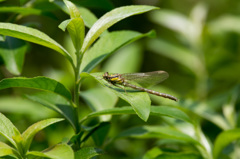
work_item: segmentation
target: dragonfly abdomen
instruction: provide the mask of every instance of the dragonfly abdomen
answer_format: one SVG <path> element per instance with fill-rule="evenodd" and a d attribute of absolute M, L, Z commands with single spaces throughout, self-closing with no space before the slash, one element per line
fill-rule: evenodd
<path fill-rule="evenodd" d="M 151 94 L 152 94 L 166 98 L 176 101 L 177 101 L 177 98 L 168 94 L 158 92 L 148 89 L 141 87 L 137 87 L 139 86 L 134 85 L 124 82 L 123 85 L 129 87 L 134 88 L 132 89 L 137 89 L 138 90 L 147 92 Z"/>

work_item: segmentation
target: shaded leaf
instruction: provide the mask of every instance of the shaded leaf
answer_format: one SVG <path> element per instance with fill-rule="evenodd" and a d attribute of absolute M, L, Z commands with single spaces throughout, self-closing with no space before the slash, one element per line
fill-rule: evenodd
<path fill-rule="evenodd" d="M 73 105 L 67 100 L 61 96 L 58 95 L 53 93 L 47 92 L 40 92 L 38 93 L 25 95 L 31 100 L 37 102 L 53 110 L 62 115 L 67 119 L 74 129 L 75 131 L 79 129 L 78 118 L 76 112 Z"/>
<path fill-rule="evenodd" d="M 42 90 L 53 92 L 61 95 L 69 100 L 71 100 L 71 94 L 67 88 L 62 84 L 52 79 L 45 77 L 38 77 L 30 78 L 20 77 L 16 77 L 14 78 L 6 78 L 0 81 L 0 90 L 3 89 L 14 87 L 20 87 L 37 89 Z"/>
<path fill-rule="evenodd" d="M 19 75 L 21 73 L 23 66 L 25 54 L 28 48 L 28 46 L 26 42 L 21 40 L 10 37 L 6 37 L 5 41 L 3 42 L 0 41 L 0 55 L 2 58 L 6 66 L 7 70 L 11 73 L 15 75 Z"/>
<path fill-rule="evenodd" d="M 138 5 L 136 6 L 128 6 L 117 8 L 107 13 L 100 18 L 91 28 L 88 32 L 84 41 L 81 51 L 82 52 L 84 53 L 88 48 L 100 35 L 102 33 L 111 26 L 121 20 L 133 15 L 139 14 L 155 9 L 157 9 L 157 7 L 147 6 L 142 5 Z"/>

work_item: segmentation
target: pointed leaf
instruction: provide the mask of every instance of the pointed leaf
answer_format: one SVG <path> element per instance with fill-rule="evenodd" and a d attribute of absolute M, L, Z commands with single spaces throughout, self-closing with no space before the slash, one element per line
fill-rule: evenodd
<path fill-rule="evenodd" d="M 19 157 L 16 150 L 6 144 L 2 142 L 0 142 L 0 157 L 1 157 L 9 155 L 14 155 L 16 158 L 18 156 Z"/>
<path fill-rule="evenodd" d="M 151 106 L 151 110 L 150 115 L 161 116 L 167 116 L 178 119 L 191 123 L 192 123 L 192 121 L 186 113 L 180 109 L 176 108 L 178 107 L 164 106 Z M 80 121 L 83 122 L 88 119 L 91 118 L 109 114 L 112 115 L 130 114 L 135 114 L 135 113 L 132 107 L 128 107 L 127 106 L 119 108 L 106 109 L 99 111 L 98 111 L 91 113 Z"/>
<path fill-rule="evenodd" d="M 78 118 L 73 105 L 67 100 L 61 96 L 53 93 L 47 92 L 38 92 L 38 93 L 26 95 L 26 97 L 33 101 L 37 102 L 53 110 L 62 115 L 67 119 L 74 129 L 75 131 L 79 129 Z"/>
<path fill-rule="evenodd" d="M 66 57 L 70 62 L 72 65 L 73 63 L 72 59 L 69 53 L 59 44 L 54 40 L 47 35 L 40 31 L 32 28 L 14 24 L 8 23 L 0 23 L 0 35 L 12 36 L 13 37 L 21 39 L 38 44 L 52 49 L 60 53 Z"/>
<path fill-rule="evenodd" d="M 8 71 L 13 74 L 15 75 L 19 75 L 21 73 L 23 65 L 24 59 L 25 54 L 28 48 L 28 46 L 26 42 L 15 38 L 10 37 L 6 37 L 5 41 L 3 42 L 0 41 L 0 56 L 2 57 Z"/>
<path fill-rule="evenodd" d="M 225 147 L 232 142 L 240 138 L 240 128 L 236 128 L 238 129 L 234 129 L 221 132 L 217 137 L 217 138 L 214 143 L 213 152 L 213 157 L 217 159 L 220 155 L 222 151 L 224 148 Z"/>
<path fill-rule="evenodd" d="M 75 18 L 79 18 L 81 16 L 79 11 L 77 7 L 70 1 L 66 0 L 64 0 L 64 2 L 66 5 L 69 11 L 71 19 Z"/>
<path fill-rule="evenodd" d="M 43 120 L 32 125 L 25 131 L 24 132 L 22 135 L 23 139 L 23 144 L 24 152 L 27 152 L 29 148 L 33 138 L 35 135 L 37 133 L 46 127 L 50 125 L 63 120 L 64 119 L 56 118 L 51 118 L 53 119 L 49 119 Z"/>
<path fill-rule="evenodd" d="M 17 128 L 12 124 L 12 122 L 1 113 L 0 114 L 0 134 L 3 136 L 17 148 L 17 144 L 14 140 L 13 137 L 16 137 L 21 135 Z"/>
<path fill-rule="evenodd" d="M 27 152 L 28 157 L 29 156 L 33 155 L 34 156 L 44 157 L 54 159 L 74 159 L 74 153 L 72 149 L 69 145 L 65 144 L 59 144 L 50 149 L 46 150 L 42 152 L 34 151 Z"/>
<path fill-rule="evenodd" d="M 0 90 L 3 89 L 14 87 L 20 87 L 37 89 L 47 91 L 53 92 L 61 95 L 69 100 L 71 100 L 71 94 L 67 88 L 62 84 L 52 79 L 45 77 L 38 77 L 30 78 L 20 77 L 16 77 L 14 78 L 7 78 L 0 81 Z"/>
<path fill-rule="evenodd" d="M 114 86 L 102 78 L 102 75 L 105 73 L 94 73 L 90 74 L 86 73 L 82 73 L 81 76 L 82 77 L 93 77 L 100 83 L 105 86 L 109 88 L 118 96 L 129 103 L 133 108 L 136 113 L 142 120 L 147 121 L 148 118 L 150 113 L 150 108 L 151 102 L 149 97 L 147 93 L 145 92 L 141 92 L 126 88 L 125 88 L 127 92 L 126 93 L 124 89 L 120 89 L 119 87 Z"/>
<path fill-rule="evenodd" d="M 89 72 L 101 62 L 115 51 L 121 47 L 127 44 L 136 40 L 147 36 L 151 37 L 154 36 L 155 32 L 151 31 L 145 34 L 143 34 L 133 31 L 114 31 L 116 32 L 112 32 L 103 36 L 95 43 L 93 47 L 92 47 L 85 53 L 83 57 L 81 66 L 80 71 L 83 72 Z"/>
<path fill-rule="evenodd" d="M 85 147 L 75 152 L 75 159 L 90 159 L 94 157 L 95 156 L 102 155 L 104 152 L 100 149 L 92 147 Z"/>
<path fill-rule="evenodd" d="M 83 52 L 84 53 L 88 48 L 100 35 L 102 33 L 111 26 L 121 20 L 133 15 L 139 14 L 155 9 L 157 9 L 157 7 L 147 6 L 142 5 L 138 5 L 136 6 L 128 6 L 117 8 L 107 13 L 100 18 L 91 28 L 87 34 L 82 47 L 81 52 Z"/>
<path fill-rule="evenodd" d="M 126 137 L 143 138 L 161 138 L 174 139 L 197 145 L 200 146 L 201 146 L 199 142 L 191 137 L 175 129 L 166 127 L 154 126 L 139 126 L 141 127 L 137 127 L 129 129 L 121 133 L 116 137 Z"/>

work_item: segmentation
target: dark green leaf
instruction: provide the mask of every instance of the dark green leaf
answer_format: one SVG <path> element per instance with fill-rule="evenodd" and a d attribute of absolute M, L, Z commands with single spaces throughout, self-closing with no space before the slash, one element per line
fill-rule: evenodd
<path fill-rule="evenodd" d="M 24 59 L 25 54 L 28 48 L 28 46 L 26 42 L 15 38 L 10 37 L 6 37 L 5 41 L 3 42 L 0 41 L 0 55 L 2 58 L 5 64 L 8 71 L 15 75 L 19 75 L 21 73 L 23 65 Z"/>
<path fill-rule="evenodd" d="M 57 112 L 62 115 L 67 119 L 74 129 L 75 131 L 79 129 L 78 120 L 78 118 L 75 110 L 73 105 L 67 100 L 61 96 L 53 93 L 47 92 L 41 92 L 30 95 L 25 95 L 31 100 L 37 102 Z"/>
<path fill-rule="evenodd" d="M 0 81 L 0 90 L 3 89 L 14 87 L 20 87 L 37 89 L 42 90 L 53 92 L 59 94 L 63 96 L 69 100 L 71 100 L 71 94 L 67 88 L 62 84 L 52 79 L 45 77 L 38 77 L 30 78 L 20 77 L 17 77 L 13 78 L 7 78 Z"/>

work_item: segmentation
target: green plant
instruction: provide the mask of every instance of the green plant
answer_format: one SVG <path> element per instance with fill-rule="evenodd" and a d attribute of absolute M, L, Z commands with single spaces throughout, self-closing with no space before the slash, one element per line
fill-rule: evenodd
<path fill-rule="evenodd" d="M 215 103 L 225 102 L 224 109 L 224 118 L 215 112 L 211 114 L 209 109 L 199 112 L 197 108 L 205 107 L 213 103 L 208 93 L 209 67 L 203 50 L 212 51 L 208 47 L 210 41 L 204 42 L 209 33 L 204 30 L 206 26 L 202 23 L 206 16 L 205 7 L 201 4 L 196 6 L 193 10 L 189 19 L 179 14 L 163 10 L 150 14 L 152 20 L 174 30 L 180 35 L 180 39 L 187 43 L 189 47 L 182 48 L 176 45 L 160 39 L 147 40 L 146 47 L 170 59 L 187 68 L 190 73 L 196 78 L 195 86 L 188 95 L 190 99 L 181 99 L 178 104 L 171 101 L 165 101 L 158 97 L 151 98 L 159 105 L 152 105 L 148 94 L 144 92 L 126 93 L 115 88 L 102 78 L 103 72 L 99 72 L 98 65 L 120 48 L 141 38 L 155 36 L 154 30 L 144 34 L 134 31 L 106 31 L 112 25 L 128 17 L 157 9 L 157 7 L 147 6 L 127 6 L 114 9 L 98 19 L 88 9 L 77 6 L 69 1 L 51 1 L 59 8 L 70 15 L 70 19 L 63 21 L 58 27 L 64 31 L 68 30 L 74 50 L 70 51 L 39 30 L 24 26 L 10 23 L 0 23 L 0 48 L 0 63 L 4 63 L 8 71 L 14 75 L 18 75 L 22 73 L 24 57 L 29 46 L 25 41 L 35 43 L 50 48 L 63 55 L 68 64 L 64 63 L 67 68 L 69 63 L 74 76 L 66 75 L 71 82 L 69 89 L 63 83 L 48 77 L 40 76 L 31 78 L 21 77 L 5 78 L 0 81 L 0 90 L 16 87 L 27 88 L 38 90 L 24 95 L 28 100 L 12 97 L 0 98 L 0 107 L 8 107 L 8 102 L 12 101 L 17 106 L 14 113 L 18 112 L 23 113 L 28 109 L 29 114 L 39 115 L 43 118 L 49 117 L 49 114 L 41 113 L 41 109 L 34 109 L 24 108 L 27 104 L 31 107 L 38 103 L 53 110 L 64 117 L 74 131 L 73 135 L 54 146 L 41 151 L 32 151 L 30 147 L 34 135 L 44 128 L 64 119 L 46 119 L 32 125 L 23 134 L 0 112 L 0 133 L 13 147 L 0 141 L 0 156 L 8 158 L 90 158 L 101 155 L 105 158 L 121 158 L 111 147 L 115 141 L 120 141 L 119 148 L 125 147 L 125 157 L 133 158 L 135 154 L 144 159 L 162 158 L 215 159 L 222 157 L 222 150 L 233 141 L 239 139 L 238 121 L 234 118 L 239 115 L 232 109 L 236 104 L 239 87 L 234 84 L 234 89 L 227 92 L 229 99 L 223 101 L 222 97 Z M 117 72 L 126 71 L 133 71 L 138 60 L 140 51 L 134 45 L 130 45 L 130 49 L 138 53 L 134 56 L 116 56 L 102 69 L 111 72 L 111 69 Z M 18 20 L 28 15 L 40 15 L 55 18 L 51 13 L 46 10 L 32 7 L 35 1 L 30 1 L 22 7 L 0 7 L 0 12 L 12 12 L 18 14 L 8 18 L 8 21 Z M 202 131 L 201 119 L 205 119 L 220 127 L 223 131 L 217 136 L 215 142 L 211 142 L 208 138 L 208 134 Z M 235 30 L 227 25 L 217 25 L 230 17 L 214 21 L 207 25 L 211 33 L 224 30 Z M 85 90 L 81 86 L 90 85 L 92 78 L 103 86 Z M 131 120 L 126 115 L 137 115 L 142 123 L 134 124 L 127 128 Z M 174 24 L 174 18 L 182 20 L 180 24 L 193 27 L 194 35 L 187 29 L 178 25 L 179 23 Z M 90 0 L 92 4 L 103 3 L 102 7 L 109 7 L 108 2 L 103 0 Z M 117 115 L 122 116 L 123 126 L 113 117 Z M 157 140 L 154 144 L 147 145 L 144 139 Z M 85 111 L 83 102 L 78 98 L 81 97 L 91 110 Z M 50 2 L 40 1 L 41 6 L 49 6 Z M 232 66 L 222 72 L 227 73 L 236 66 Z M 123 50 L 120 54 L 129 54 L 128 50 Z M 190 87 L 191 87 L 191 83 L 178 88 Z M 85 27 L 90 28 L 85 37 Z M 134 142 L 130 145 L 126 138 Z M 55 137 L 59 132 L 53 131 Z M 162 120 L 153 121 L 156 117 Z M 117 102 L 118 97 L 124 99 Z M 196 105 L 196 110 L 190 107 Z M 111 130 L 118 132 L 113 134 Z M 237 20 L 231 17 L 232 21 Z M 184 93 L 188 91 L 184 88 Z M 115 107 L 116 103 L 120 107 Z M 239 77 L 235 74 L 235 78 Z"/>

